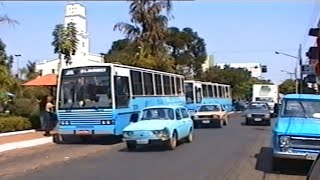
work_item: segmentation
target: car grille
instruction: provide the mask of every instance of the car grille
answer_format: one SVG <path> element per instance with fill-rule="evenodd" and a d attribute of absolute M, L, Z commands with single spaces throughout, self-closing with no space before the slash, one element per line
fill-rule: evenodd
<path fill-rule="evenodd" d="M 204 119 L 213 118 L 213 115 L 202 115 L 197 117 L 200 117 L 198 118 Z"/>
<path fill-rule="evenodd" d="M 320 149 L 320 138 L 312 138 L 296 137 L 291 137 L 290 140 L 290 144 L 292 148 L 296 148 L 311 149 Z"/>
<path fill-rule="evenodd" d="M 266 116 L 263 114 L 252 114 L 252 117 L 255 118 L 264 118 Z"/>

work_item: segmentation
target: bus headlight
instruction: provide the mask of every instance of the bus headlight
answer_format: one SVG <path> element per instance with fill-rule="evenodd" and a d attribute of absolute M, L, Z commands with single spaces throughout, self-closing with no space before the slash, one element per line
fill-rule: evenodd
<path fill-rule="evenodd" d="M 114 121 L 112 120 L 101 120 L 101 124 L 104 125 L 113 125 L 114 123 Z"/>
<path fill-rule="evenodd" d="M 125 138 L 129 138 L 129 137 L 133 136 L 133 131 L 125 131 L 124 130 L 123 135 Z"/>
<path fill-rule="evenodd" d="M 62 126 L 67 125 L 71 125 L 70 121 L 60 121 L 60 125 Z"/>
<path fill-rule="evenodd" d="M 280 142 L 280 147 L 288 147 L 290 144 L 290 137 L 288 136 L 280 136 L 279 140 Z"/>
<path fill-rule="evenodd" d="M 247 114 L 247 117 L 250 118 L 253 116 L 251 114 Z"/>

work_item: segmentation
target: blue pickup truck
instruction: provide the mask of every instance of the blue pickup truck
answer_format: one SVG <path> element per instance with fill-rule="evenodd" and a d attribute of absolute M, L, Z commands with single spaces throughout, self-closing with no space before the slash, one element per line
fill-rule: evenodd
<path fill-rule="evenodd" d="M 276 121 L 273 131 L 272 139 L 273 153 L 273 170 L 279 170 L 283 167 L 284 161 L 290 161 L 290 159 L 310 160 L 312 161 L 316 160 L 320 151 L 320 95 L 302 94 L 290 94 L 284 96 L 282 101 L 282 105 L 279 111 L 279 115 Z"/>

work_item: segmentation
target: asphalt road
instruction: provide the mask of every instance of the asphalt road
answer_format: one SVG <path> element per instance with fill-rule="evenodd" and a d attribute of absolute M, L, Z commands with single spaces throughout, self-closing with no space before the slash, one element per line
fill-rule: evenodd
<path fill-rule="evenodd" d="M 162 151 L 161 149 L 149 148 L 142 149 L 137 152 L 127 152 L 123 144 L 114 145 L 110 146 L 106 145 L 51 145 L 53 151 L 48 150 L 46 156 L 50 157 L 52 163 L 40 164 L 47 161 L 45 159 L 38 162 L 38 167 L 30 171 L 20 173 L 16 170 L 15 176 L 0 176 L 0 179 L 33 180 L 41 179 L 54 180 L 58 179 L 71 180 L 86 180 L 88 179 L 103 180 L 107 179 L 112 180 L 161 180 L 165 179 L 172 180 L 259 180 L 305 180 L 305 175 L 308 169 L 308 164 L 298 165 L 294 162 L 289 164 L 286 174 L 278 174 L 271 171 L 271 152 L 269 147 L 270 139 L 271 127 L 261 126 L 246 126 L 242 125 L 244 119 L 238 114 L 230 115 L 229 125 L 221 129 L 197 129 L 195 132 L 195 140 L 190 144 L 183 144 L 173 151 Z M 78 158 L 65 160 L 65 156 L 76 156 L 77 152 L 83 155 Z M 8 165 L 14 166 L 14 163 L 18 163 L 19 158 L 12 158 Z M 54 161 L 55 158 L 64 159 L 59 162 Z M 43 158 L 43 154 L 38 152 L 38 156 Z M 38 159 L 32 154 L 30 159 Z M 29 161 L 26 155 L 25 162 Z"/>

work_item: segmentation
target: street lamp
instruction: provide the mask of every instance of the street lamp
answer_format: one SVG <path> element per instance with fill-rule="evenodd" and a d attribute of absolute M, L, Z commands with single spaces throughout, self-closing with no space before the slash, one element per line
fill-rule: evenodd
<path fill-rule="evenodd" d="M 16 56 L 17 62 L 16 60 L 17 64 L 16 66 L 17 70 L 17 78 L 20 78 L 20 74 L 19 65 L 19 57 L 21 57 L 21 55 L 19 52 L 18 54 L 14 54 L 15 58 Z"/>
<path fill-rule="evenodd" d="M 302 70 L 302 57 L 301 52 L 302 54 L 302 47 L 300 43 L 299 47 L 298 56 L 299 57 L 288 54 L 277 51 L 275 51 L 275 54 L 279 54 L 284 55 L 289 57 L 294 58 L 298 60 L 298 63 L 300 67 L 300 93 L 303 93 L 303 86 L 302 81 L 303 77 Z M 297 69 L 298 71 L 298 65 L 296 65 L 295 71 L 294 75 L 295 73 L 296 85 L 296 93 L 299 93 L 299 83 Z"/>

